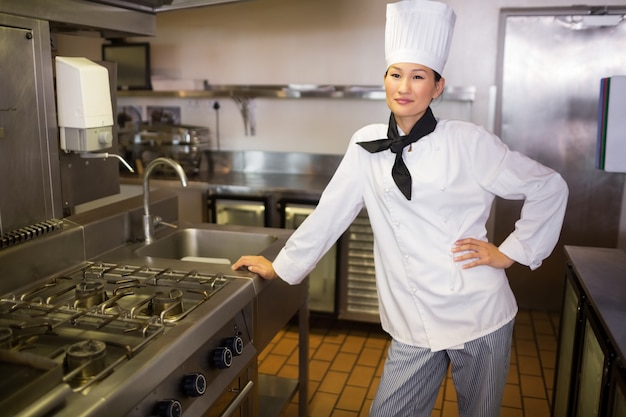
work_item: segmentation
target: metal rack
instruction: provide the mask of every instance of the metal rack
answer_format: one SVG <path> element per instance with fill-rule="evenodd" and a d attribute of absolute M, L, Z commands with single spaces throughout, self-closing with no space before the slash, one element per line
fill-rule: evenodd
<path fill-rule="evenodd" d="M 367 212 L 363 210 L 348 229 L 346 243 L 341 247 L 342 255 L 342 263 L 340 267 L 341 272 L 340 276 L 339 319 L 379 323 L 379 313 L 373 250 L 373 234 Z"/>

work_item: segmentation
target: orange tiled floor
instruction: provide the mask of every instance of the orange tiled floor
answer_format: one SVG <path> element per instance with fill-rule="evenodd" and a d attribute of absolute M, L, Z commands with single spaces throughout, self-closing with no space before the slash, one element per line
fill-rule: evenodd
<path fill-rule="evenodd" d="M 330 321 L 326 319 L 312 318 L 310 328 L 309 367 L 309 403 L 308 416 L 313 417 L 366 417 L 381 374 L 390 338 L 375 325 Z M 558 314 L 529 311 L 520 311 L 516 320 L 511 360 L 511 366 L 502 407 L 501 417 L 549 417 L 557 346 Z M 296 325 L 292 324 L 282 330 L 259 356 L 259 373 L 290 378 L 298 378 L 298 333 Z M 441 417 L 458 417 L 455 392 L 449 374 L 443 382 L 432 416 Z M 296 417 L 298 413 L 298 395 L 293 400 L 282 413 L 280 417 Z"/>

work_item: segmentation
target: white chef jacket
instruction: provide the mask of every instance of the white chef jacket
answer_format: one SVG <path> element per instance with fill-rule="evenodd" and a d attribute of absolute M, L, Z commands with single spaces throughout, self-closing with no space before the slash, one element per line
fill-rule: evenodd
<path fill-rule="evenodd" d="M 453 348 L 490 333 L 512 320 L 517 313 L 517 304 L 503 269 L 479 266 L 463 270 L 450 251 L 456 240 L 463 238 L 487 239 L 486 222 L 495 197 L 525 200 L 520 219 L 512 226 L 513 231 L 499 247 L 500 251 L 516 261 L 535 270 L 554 249 L 560 233 L 568 196 L 567 184 L 558 173 L 519 153 L 512 151 L 498 138 L 479 126 L 463 121 L 440 120 L 435 131 L 403 150 L 403 158 L 412 176 L 412 199 L 407 201 L 390 176 L 395 156 L 390 150 L 374 153 L 367 152 L 357 142 L 386 138 L 387 124 L 368 125 L 355 133 L 337 170 L 323 193 L 315 210 L 295 231 L 273 263 L 276 274 L 291 285 L 300 282 L 348 227 L 365 205 L 373 229 L 376 278 L 382 328 L 396 340 L 405 344 L 439 350 Z"/>

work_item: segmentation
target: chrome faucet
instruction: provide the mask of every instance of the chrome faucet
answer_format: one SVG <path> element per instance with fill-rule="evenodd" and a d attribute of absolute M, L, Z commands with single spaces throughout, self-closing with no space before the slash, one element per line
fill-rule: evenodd
<path fill-rule="evenodd" d="M 155 227 L 161 224 L 170 225 L 167 223 L 163 222 L 162 218 L 156 216 L 152 216 L 149 211 L 150 201 L 149 192 L 150 194 L 149 179 L 150 175 L 157 165 L 169 165 L 175 170 L 179 177 L 182 186 L 187 187 L 188 182 L 186 174 L 180 164 L 169 158 L 159 157 L 150 162 L 145 169 L 143 176 L 143 203 L 144 207 L 143 224 L 144 234 L 146 243 L 151 243 L 154 239 L 154 231 Z"/>

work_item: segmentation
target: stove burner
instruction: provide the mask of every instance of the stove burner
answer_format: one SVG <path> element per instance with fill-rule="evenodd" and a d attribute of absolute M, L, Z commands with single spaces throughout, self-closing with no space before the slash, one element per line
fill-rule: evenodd
<path fill-rule="evenodd" d="M 104 285 L 102 282 L 92 281 L 80 281 L 75 288 L 75 307 L 80 308 L 89 308 L 100 304 L 106 300 L 106 295 L 104 289 Z"/>
<path fill-rule="evenodd" d="M 32 390 L 32 400 L 15 401 L 20 415 L 113 415 L 146 416 L 155 414 L 155 405 L 161 400 L 183 398 L 179 403 L 193 414 L 204 407 L 213 416 L 222 391 L 227 392 L 229 381 L 255 377 L 255 345 L 241 349 L 245 343 L 251 343 L 255 309 L 253 282 L 206 269 L 194 270 L 162 267 L 154 264 L 146 265 L 99 262 L 83 262 L 72 270 L 34 281 L 7 294 L 0 294 L 0 356 L 13 353 L 36 358 L 34 376 L 26 375 L 27 383 L 19 382 L 19 392 Z M 230 368 L 221 369 L 210 362 L 215 349 L 229 344 L 234 335 L 242 339 Z M 0 378 L 6 387 L 15 383 L 16 372 L 0 370 Z M 195 401 L 191 396 L 206 389 L 215 393 Z M 0 404 L 3 399 L 6 390 L 0 388 Z M 253 384 L 249 383 L 242 388 L 247 391 Z M 237 397 L 248 403 L 245 395 Z"/>
<path fill-rule="evenodd" d="M 157 292 L 151 303 L 152 314 L 157 315 L 163 314 L 166 317 L 172 317 L 183 313 L 183 305 L 182 301 L 183 293 L 180 289 L 172 289 L 168 292 Z"/>
<path fill-rule="evenodd" d="M 13 332 L 10 328 L 6 327 L 0 327 L 0 349 L 10 349 L 12 345 L 13 337 Z"/>
<path fill-rule="evenodd" d="M 86 381 L 94 377 L 104 370 L 106 366 L 105 360 L 106 352 L 106 345 L 104 342 L 95 340 L 87 340 L 73 344 L 67 349 L 65 359 L 65 364 L 72 380 Z"/>

